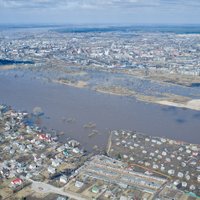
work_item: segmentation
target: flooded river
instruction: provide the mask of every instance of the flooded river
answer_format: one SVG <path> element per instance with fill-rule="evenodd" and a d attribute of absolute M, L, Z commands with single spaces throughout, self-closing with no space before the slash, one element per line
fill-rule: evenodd
<path fill-rule="evenodd" d="M 34 79 L 28 76 L 14 78 L 13 74 L 7 74 L 7 75 L 0 73 L 0 103 L 4 103 L 13 107 L 18 110 L 25 110 L 32 112 L 33 108 L 37 106 L 41 107 L 45 114 L 42 120 L 42 125 L 50 129 L 54 129 L 64 132 L 63 138 L 71 137 L 80 141 L 87 149 L 91 149 L 95 145 L 102 147 L 106 146 L 109 133 L 109 130 L 118 129 L 134 130 L 155 136 L 161 136 L 193 143 L 200 143 L 200 112 L 191 110 L 144 103 L 136 101 L 134 98 L 117 96 L 102 94 L 86 89 L 80 89 L 57 84 L 50 83 L 45 81 Z M 82 126 L 90 122 L 94 122 L 99 133 L 91 138 L 87 136 L 91 133 L 91 129 L 86 129 Z M 74 118 L 75 120 L 69 123 L 62 119 Z"/>

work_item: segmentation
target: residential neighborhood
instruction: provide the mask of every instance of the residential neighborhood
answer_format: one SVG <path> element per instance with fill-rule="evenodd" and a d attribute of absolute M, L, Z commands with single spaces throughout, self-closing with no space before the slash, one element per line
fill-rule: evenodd
<path fill-rule="evenodd" d="M 38 127 L 35 123 L 31 122 L 33 116 L 26 112 L 17 112 L 11 108 L 5 105 L 1 105 L 0 110 L 0 150 L 1 155 L 0 164 L 0 197 L 3 199 L 21 199 L 22 197 L 28 199 L 40 199 L 51 198 L 57 196 L 56 198 L 87 199 L 145 199 L 149 200 L 154 199 L 159 200 L 170 196 L 172 193 L 182 199 L 197 199 L 199 195 L 200 172 L 199 159 L 199 145 L 192 144 L 156 137 L 147 136 L 135 132 L 125 131 L 111 131 L 107 147 L 107 151 L 104 155 L 96 152 L 86 152 L 78 141 L 70 139 L 66 142 L 59 141 L 59 134 L 45 131 Z"/>

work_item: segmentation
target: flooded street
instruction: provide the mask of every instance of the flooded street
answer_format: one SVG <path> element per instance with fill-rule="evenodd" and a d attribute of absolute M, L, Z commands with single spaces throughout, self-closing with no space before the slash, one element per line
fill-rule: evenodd
<path fill-rule="evenodd" d="M 57 84 L 50 83 L 45 81 L 34 79 L 28 76 L 13 78 L 13 74 L 8 75 L 0 74 L 0 103 L 4 103 L 18 110 L 26 110 L 32 113 L 33 107 L 40 106 L 46 115 L 42 119 L 42 126 L 64 132 L 63 138 L 71 137 L 78 140 L 86 147 L 90 149 L 95 145 L 102 147 L 106 146 L 109 133 L 109 130 L 118 129 L 134 130 L 155 136 L 161 136 L 193 143 L 198 143 L 200 140 L 200 136 L 199 132 L 200 128 L 200 112 L 191 110 L 145 103 L 136 101 L 135 98 L 115 96 L 97 93 L 87 89 L 80 89 Z M 91 137 L 87 137 L 93 130 L 84 128 L 84 125 L 90 122 L 97 124 L 94 129 L 98 130 L 98 134 Z M 64 119 L 68 119 L 71 118 L 76 119 L 69 123 Z"/>

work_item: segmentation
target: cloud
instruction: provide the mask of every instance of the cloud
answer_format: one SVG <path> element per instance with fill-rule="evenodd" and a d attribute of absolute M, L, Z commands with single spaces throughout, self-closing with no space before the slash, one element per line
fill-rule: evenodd
<path fill-rule="evenodd" d="M 87 10 L 87 9 L 91 10 L 91 9 L 95 10 L 122 9 L 128 9 L 126 10 L 134 9 L 138 9 L 159 7 L 161 4 L 161 0 L 0 0 L 0 8 L 15 9 L 59 9 L 63 10 L 76 9 Z"/>
<path fill-rule="evenodd" d="M 63 2 L 64 2 L 63 0 L 59 1 L 53 0 L 0 0 L 0 6 L 6 8 L 47 8 L 54 7 L 58 5 Z"/>
<path fill-rule="evenodd" d="M 0 0 L 0 22 L 11 21 L 26 21 L 30 20 L 35 21 L 52 21 L 52 20 L 60 22 L 66 19 L 71 22 L 73 21 L 96 22 L 107 22 L 111 23 L 114 22 L 119 23 L 117 22 L 138 23 L 154 23 L 152 22 L 161 23 L 177 23 L 181 22 L 188 23 L 200 23 L 200 0 Z"/>
<path fill-rule="evenodd" d="M 122 8 L 143 7 L 147 7 L 158 6 L 161 4 L 159 3 L 164 3 L 169 1 L 171 0 L 165 1 L 167 0 L 0 0 L 0 7 L 9 8 L 83 8 L 87 9 L 96 8 Z"/>
<path fill-rule="evenodd" d="M 0 8 L 37 8 L 42 9 L 51 8 L 70 9 L 75 8 L 88 9 L 92 9 L 119 8 L 117 9 L 124 8 L 130 9 L 137 8 L 151 8 L 155 7 L 166 8 L 182 7 L 185 6 L 200 7 L 200 1 L 198 0 L 145 0 L 0 0 Z"/>

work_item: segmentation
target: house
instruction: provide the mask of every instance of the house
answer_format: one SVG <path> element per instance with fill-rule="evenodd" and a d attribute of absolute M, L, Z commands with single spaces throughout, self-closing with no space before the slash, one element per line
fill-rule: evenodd
<path fill-rule="evenodd" d="M 67 156 L 69 155 L 68 151 L 65 149 L 63 152 L 64 155 Z"/>
<path fill-rule="evenodd" d="M 68 179 L 66 175 L 64 175 L 60 177 L 60 182 L 65 184 L 66 183 L 68 182 Z"/>
<path fill-rule="evenodd" d="M 185 188 L 187 187 L 187 182 L 182 182 L 182 187 L 186 187 Z"/>
<path fill-rule="evenodd" d="M 14 148 L 13 150 L 12 148 L 9 152 L 10 154 L 14 154 L 15 152 Z"/>
<path fill-rule="evenodd" d="M 35 170 L 37 166 L 34 164 L 30 164 L 29 167 L 30 168 L 28 169 Z"/>
<path fill-rule="evenodd" d="M 51 138 L 44 134 L 39 134 L 39 139 L 49 142 L 51 141 Z"/>
<path fill-rule="evenodd" d="M 178 172 L 178 175 L 176 175 L 180 178 L 183 178 L 184 174 L 182 172 Z"/>
<path fill-rule="evenodd" d="M 19 145 L 20 152 L 21 151 L 25 151 L 26 148 L 25 145 Z"/>
<path fill-rule="evenodd" d="M 186 163 L 184 162 L 182 162 L 181 165 L 182 167 L 186 167 Z"/>
<path fill-rule="evenodd" d="M 175 180 L 173 184 L 176 186 L 180 184 L 180 180 Z"/>
<path fill-rule="evenodd" d="M 81 152 L 80 151 L 78 148 L 73 148 L 73 150 L 72 151 L 77 154 Z"/>
<path fill-rule="evenodd" d="M 178 156 L 177 159 L 178 160 L 180 161 L 181 159 L 182 161 L 182 157 L 180 156 Z"/>
<path fill-rule="evenodd" d="M 195 190 L 197 188 L 193 185 L 191 185 L 190 188 L 190 190 Z"/>
<path fill-rule="evenodd" d="M 198 156 L 198 152 L 193 152 L 192 155 L 194 156 Z"/>
<path fill-rule="evenodd" d="M 153 169 L 158 169 L 160 167 L 158 165 L 154 164 L 153 165 Z"/>
<path fill-rule="evenodd" d="M 48 172 L 52 174 L 54 174 L 56 171 L 56 169 L 50 166 L 48 168 Z"/>
<path fill-rule="evenodd" d="M 188 175 L 185 176 L 186 180 L 190 180 L 190 175 L 186 174 Z"/>
<path fill-rule="evenodd" d="M 132 157 L 130 157 L 130 161 L 134 161 L 134 158 Z"/>
<path fill-rule="evenodd" d="M 92 192 L 96 194 L 99 193 L 100 190 L 99 187 L 97 187 L 96 185 L 92 187 Z"/>
<path fill-rule="evenodd" d="M 123 157 L 125 159 L 129 158 L 128 157 L 128 156 L 124 154 Z"/>
<path fill-rule="evenodd" d="M 46 158 L 46 155 L 42 153 L 40 156 L 43 160 L 44 159 Z"/>
<path fill-rule="evenodd" d="M 27 147 L 27 149 L 32 150 L 33 148 L 32 144 L 28 144 Z"/>
<path fill-rule="evenodd" d="M 59 198 L 58 196 L 56 200 L 67 200 L 68 198 L 63 196 L 59 196 Z"/>
<path fill-rule="evenodd" d="M 53 159 L 52 162 L 52 166 L 57 167 L 59 166 L 61 162 L 60 159 Z"/>
<path fill-rule="evenodd" d="M 75 140 L 72 140 L 68 141 L 68 144 L 73 147 L 75 147 L 79 146 L 79 142 Z"/>
<path fill-rule="evenodd" d="M 200 181 L 200 175 L 198 175 L 197 180 L 199 183 Z"/>
<path fill-rule="evenodd" d="M 120 200 L 128 200 L 128 198 L 124 196 L 122 196 L 121 195 Z"/>
<path fill-rule="evenodd" d="M 41 149 L 43 149 L 47 146 L 44 144 L 40 144 L 37 146 Z"/>
<path fill-rule="evenodd" d="M 67 148 L 63 145 L 57 148 L 58 153 L 59 152 L 61 152 L 65 150 Z"/>
<path fill-rule="evenodd" d="M 110 198 L 112 195 L 113 197 L 113 195 L 112 191 L 108 190 L 107 189 L 104 195 L 106 198 Z"/>
<path fill-rule="evenodd" d="M 28 179 L 32 178 L 32 174 L 28 173 L 26 175 L 26 179 Z"/>
<path fill-rule="evenodd" d="M 175 171 L 176 170 L 171 169 L 169 170 L 168 171 L 169 176 L 170 175 L 174 175 Z"/>
<path fill-rule="evenodd" d="M 10 178 L 14 178 L 16 173 L 14 170 L 10 171 L 8 178 L 9 177 Z"/>
<path fill-rule="evenodd" d="M 83 182 L 77 181 L 75 183 L 75 187 L 80 188 L 82 188 L 84 184 Z"/>
<path fill-rule="evenodd" d="M 4 177 L 10 176 L 9 175 L 10 172 L 9 169 L 5 168 L 2 168 L 0 171 L 0 174 Z"/>
<path fill-rule="evenodd" d="M 121 188 L 125 189 L 129 186 L 126 184 L 122 183 L 118 183 L 118 184 Z"/>
<path fill-rule="evenodd" d="M 15 171 L 19 174 L 21 174 L 23 171 L 23 169 L 21 168 L 19 168 Z"/>
<path fill-rule="evenodd" d="M 161 166 L 160 169 L 161 171 L 165 171 L 165 167 L 163 166 Z"/>
<path fill-rule="evenodd" d="M 16 186 L 17 185 L 21 185 L 23 182 L 23 180 L 19 178 L 14 179 L 12 182 L 11 180 L 11 184 Z"/>
<path fill-rule="evenodd" d="M 69 149 L 69 145 L 67 143 L 63 146 L 65 146 L 65 148 Z"/>

